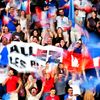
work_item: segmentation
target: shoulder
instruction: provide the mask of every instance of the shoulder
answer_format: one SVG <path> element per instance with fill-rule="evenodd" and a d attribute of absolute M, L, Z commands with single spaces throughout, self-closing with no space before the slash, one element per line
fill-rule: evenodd
<path fill-rule="evenodd" d="M 67 93 L 64 97 L 64 100 L 68 98 L 68 94 Z"/>
<path fill-rule="evenodd" d="M 12 79 L 16 81 L 20 80 L 18 79 L 20 78 L 16 76 L 12 76 Z"/>

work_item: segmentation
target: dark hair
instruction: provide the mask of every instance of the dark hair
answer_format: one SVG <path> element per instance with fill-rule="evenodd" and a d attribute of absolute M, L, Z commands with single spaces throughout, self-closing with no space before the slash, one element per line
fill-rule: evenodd
<path fill-rule="evenodd" d="M 15 69 L 11 68 L 8 70 L 12 70 L 14 74 L 15 75 L 19 74 L 18 73 Z"/>
<path fill-rule="evenodd" d="M 52 90 L 56 90 L 56 88 L 52 87 L 54 88 L 49 89 Z"/>
<path fill-rule="evenodd" d="M 38 88 L 34 87 L 30 88 L 29 90 L 31 94 L 32 89 L 35 89 L 38 93 Z"/>

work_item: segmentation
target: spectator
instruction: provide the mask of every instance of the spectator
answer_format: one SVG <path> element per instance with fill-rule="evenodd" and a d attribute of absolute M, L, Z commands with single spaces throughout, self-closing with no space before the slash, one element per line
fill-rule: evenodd
<path fill-rule="evenodd" d="M 66 94 L 65 90 L 67 79 L 68 76 L 66 75 L 65 77 L 63 74 L 58 74 L 56 79 L 55 77 L 55 86 L 58 97 L 59 95 L 60 100 L 64 100 L 64 95 Z"/>
<path fill-rule="evenodd" d="M 62 39 L 60 42 L 60 47 L 66 50 L 68 49 L 68 47 L 67 42 L 66 42 Z"/>
<path fill-rule="evenodd" d="M 21 15 L 19 17 L 19 23 L 21 26 L 21 30 L 22 30 L 26 29 L 27 31 L 28 25 L 28 24 L 25 11 L 21 11 Z"/>
<path fill-rule="evenodd" d="M 50 95 L 46 97 L 46 99 L 44 100 L 53 100 L 51 99 L 56 100 L 62 100 L 58 98 L 60 97 L 56 95 L 56 89 L 55 88 L 51 88 L 50 93 Z"/>
<path fill-rule="evenodd" d="M 62 28 L 63 32 L 63 34 L 65 42 L 68 42 L 69 44 L 69 37 L 68 30 L 71 25 L 71 23 L 68 19 L 68 18 L 64 16 L 64 11 L 61 9 L 59 9 L 58 12 L 59 14 L 56 18 L 57 24 L 57 28 L 60 27 Z"/>
<path fill-rule="evenodd" d="M 4 36 L 7 40 L 7 44 L 9 44 L 10 43 L 12 39 L 12 35 L 9 31 L 8 27 L 6 25 L 4 29 L 3 28 L 3 32 L 2 35 L 3 33 L 2 38 L 4 38 Z"/>
<path fill-rule="evenodd" d="M 57 45 L 55 44 L 60 43 L 60 41 L 64 38 L 63 35 L 63 31 L 61 27 L 58 27 L 56 32 L 55 32 L 51 34 L 52 40 L 53 45 Z"/>
<path fill-rule="evenodd" d="M 38 38 L 40 42 L 38 43 L 41 43 L 42 39 L 41 35 L 38 30 L 39 29 L 35 29 L 29 34 L 31 35 L 30 38 L 30 42 L 32 42 L 33 37 L 37 37 Z"/>
<path fill-rule="evenodd" d="M 56 69 L 56 73 L 57 75 L 61 74 L 66 75 L 66 71 L 67 72 L 65 68 L 64 69 L 64 64 L 63 63 L 59 63 Z"/>
<path fill-rule="evenodd" d="M 89 90 L 87 90 L 84 95 L 84 100 L 95 100 L 93 92 Z"/>
<path fill-rule="evenodd" d="M 24 41 L 25 32 L 24 34 L 21 29 L 21 25 L 19 23 L 16 28 L 16 32 L 14 33 L 13 34 L 13 39 L 15 40 L 19 39 L 17 40 Z"/>
<path fill-rule="evenodd" d="M 77 78 L 79 76 L 77 74 L 73 73 L 72 74 L 72 78 L 73 79 L 69 80 L 69 86 L 72 87 L 73 91 L 73 95 L 77 96 L 81 95 L 80 84 L 81 84 L 81 80 Z"/>
<path fill-rule="evenodd" d="M 18 22 L 16 18 L 15 17 L 15 10 L 17 10 L 13 7 L 10 7 L 9 12 L 7 14 L 9 15 L 7 15 L 9 18 L 10 19 L 8 23 L 7 24 L 8 29 L 12 32 L 12 33 L 16 31 L 16 26 Z"/>
<path fill-rule="evenodd" d="M 28 90 L 30 89 L 26 86 L 25 90 L 26 89 L 27 96 L 27 100 L 39 100 L 41 97 L 44 87 L 44 82 L 42 85 L 42 88 L 40 92 L 38 94 L 38 89 L 34 87 L 30 90 Z"/>
<path fill-rule="evenodd" d="M 50 73 L 46 73 L 44 76 L 44 79 L 43 79 L 45 83 L 43 92 L 43 96 L 42 100 L 45 100 L 46 98 L 50 93 L 51 88 L 55 87 L 54 86 L 54 77 L 52 77 Z"/>
<path fill-rule="evenodd" d="M 67 93 L 64 97 L 64 100 L 77 100 L 76 96 L 73 95 L 73 89 L 70 87 L 68 90 L 68 95 Z"/>
<path fill-rule="evenodd" d="M 6 78 L 6 79 L 2 84 L 3 86 L 6 85 L 7 94 L 10 94 L 10 99 L 9 100 L 18 100 L 18 94 L 19 90 L 21 87 L 22 83 L 20 78 L 14 75 L 14 71 L 11 69 L 10 69 L 8 74 L 8 78 Z M 2 99 L 7 100 L 9 99 L 4 98 Z M 17 85 L 18 82 L 18 87 Z M 5 95 L 5 97 L 6 97 L 6 96 Z"/>
<path fill-rule="evenodd" d="M 35 80 L 32 75 L 29 75 L 27 81 L 25 85 L 25 87 L 29 88 L 29 89 L 33 87 L 37 88 L 36 82 L 36 78 Z"/>
<path fill-rule="evenodd" d="M 99 20 L 97 17 L 97 12 L 96 11 L 92 11 L 91 16 L 92 17 L 88 18 L 86 24 L 87 22 L 87 28 L 89 32 L 91 32 L 95 31 L 97 23 Z"/>
<path fill-rule="evenodd" d="M 50 35 L 52 31 L 48 28 L 46 29 L 41 33 L 42 39 L 42 45 L 47 45 L 48 43 L 47 44 L 49 37 L 50 39 Z"/>

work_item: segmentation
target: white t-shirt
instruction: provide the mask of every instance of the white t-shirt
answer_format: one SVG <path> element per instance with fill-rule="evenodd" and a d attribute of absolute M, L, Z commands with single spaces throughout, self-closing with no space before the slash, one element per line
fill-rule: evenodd
<path fill-rule="evenodd" d="M 57 16 L 56 18 L 57 24 L 57 28 L 60 27 L 63 29 L 65 28 L 63 27 L 68 27 L 69 22 L 68 24 L 68 18 L 64 16 L 63 19 L 61 16 Z"/>
<path fill-rule="evenodd" d="M 22 19 L 24 18 L 20 18 L 20 20 L 21 30 L 25 29 L 23 28 L 27 29 L 27 19 L 26 18 Z"/>
<path fill-rule="evenodd" d="M 31 94 L 27 96 L 27 100 L 39 100 L 41 96 L 41 92 L 39 93 L 35 96 L 32 96 Z"/>

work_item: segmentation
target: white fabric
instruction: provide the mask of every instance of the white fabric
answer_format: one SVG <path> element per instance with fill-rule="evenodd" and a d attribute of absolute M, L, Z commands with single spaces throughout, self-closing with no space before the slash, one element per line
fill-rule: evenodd
<path fill-rule="evenodd" d="M 24 18 L 20 18 L 20 20 L 21 30 L 25 29 L 23 28 L 27 29 L 27 19 L 26 18 L 22 19 Z"/>
<path fill-rule="evenodd" d="M 27 100 L 39 100 L 41 96 L 41 93 L 37 94 L 36 96 L 32 96 L 31 93 L 28 97 L 27 95 Z"/>

